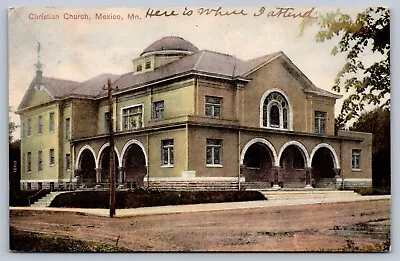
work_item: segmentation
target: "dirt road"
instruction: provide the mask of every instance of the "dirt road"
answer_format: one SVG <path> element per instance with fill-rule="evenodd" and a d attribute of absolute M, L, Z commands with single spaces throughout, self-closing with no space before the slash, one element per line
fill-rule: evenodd
<path fill-rule="evenodd" d="M 10 225 L 20 230 L 71 236 L 81 239 L 95 241 L 120 246 L 137 251 L 276 251 L 316 251 L 351 247 L 372 246 L 376 244 L 383 244 L 388 238 L 388 232 L 390 228 L 390 200 L 376 200 L 370 201 L 291 206 L 201 212 L 114 218 L 110 218 L 70 213 L 10 210 Z"/>

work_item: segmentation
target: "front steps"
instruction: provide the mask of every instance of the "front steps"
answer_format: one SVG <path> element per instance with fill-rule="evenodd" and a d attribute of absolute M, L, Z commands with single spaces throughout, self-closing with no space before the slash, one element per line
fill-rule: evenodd
<path fill-rule="evenodd" d="M 58 195 L 66 192 L 51 192 L 45 196 L 41 198 L 36 202 L 35 203 L 30 205 L 30 207 L 39 207 L 37 208 L 47 207 L 51 204 L 52 200 Z"/>
<path fill-rule="evenodd" d="M 303 190 L 268 190 L 260 191 L 266 198 L 268 200 L 272 200 L 295 199 L 318 198 L 327 198 L 344 197 L 349 198 L 360 197 L 362 196 L 353 191 L 326 190 L 317 189 Z"/>

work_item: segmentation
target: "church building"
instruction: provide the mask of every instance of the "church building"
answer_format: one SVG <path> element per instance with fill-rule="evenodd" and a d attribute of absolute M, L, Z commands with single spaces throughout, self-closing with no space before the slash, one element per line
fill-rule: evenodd
<path fill-rule="evenodd" d="M 139 187 L 163 189 L 221 190 L 248 189 L 305 189 L 324 188 L 334 189 L 372 186 L 371 158 L 372 134 L 334 130 L 334 104 L 341 96 L 315 86 L 282 51 L 244 61 L 231 55 L 207 50 L 199 50 L 195 45 L 180 37 L 169 36 L 160 39 L 149 45 L 132 63 L 132 70 L 122 75 L 106 73 L 82 82 L 46 77 L 39 65 L 35 77 L 28 88 L 18 109 L 21 120 L 21 190 L 29 190 L 47 188 L 54 190 L 69 187 L 78 188 L 109 187 L 110 149 L 114 150 L 117 186 L 122 187 Z M 107 91 L 103 88 L 111 80 L 113 107 L 112 116 L 109 111 Z M 114 149 L 109 146 L 109 120 L 112 120 L 115 142 Z"/>

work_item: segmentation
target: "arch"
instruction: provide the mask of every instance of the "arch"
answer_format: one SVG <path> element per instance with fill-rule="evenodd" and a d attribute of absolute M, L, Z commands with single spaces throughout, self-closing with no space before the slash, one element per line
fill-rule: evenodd
<path fill-rule="evenodd" d="M 131 139 L 125 143 L 121 153 L 121 157 L 119 159 L 119 166 L 123 166 L 122 162 L 124 158 L 126 153 L 129 148 L 130 145 L 135 144 L 139 146 L 142 150 L 143 153 L 145 157 L 145 163 L 147 167 L 148 165 L 148 157 L 145 149 L 142 143 L 139 141 L 135 139 Z"/>
<path fill-rule="evenodd" d="M 276 92 L 282 95 L 286 100 L 288 104 L 289 111 L 288 112 L 289 116 L 288 121 L 288 126 L 287 130 L 293 131 L 293 109 L 289 98 L 287 94 L 283 91 L 279 89 L 275 88 L 265 91 L 261 98 L 259 108 L 259 126 L 262 128 L 269 128 L 271 127 L 263 126 L 263 112 L 264 102 L 268 95 L 272 93 L 272 92 Z M 280 111 L 280 116 L 283 117 L 283 109 L 279 107 Z"/>
<path fill-rule="evenodd" d="M 285 149 L 289 146 L 293 145 L 299 148 L 302 153 L 305 160 L 305 166 L 310 166 L 310 160 L 307 149 L 305 147 L 303 144 L 297 141 L 289 141 L 284 144 L 280 150 L 278 157 L 277 165 L 275 166 L 279 166 L 279 165 L 281 158 L 282 155 Z"/>
<path fill-rule="evenodd" d="M 91 146 L 86 144 L 86 145 L 83 146 L 79 151 L 76 158 L 77 159 L 75 165 L 75 169 L 79 169 L 79 164 L 81 156 L 84 151 L 84 150 L 88 149 L 92 153 L 96 163 L 96 169 L 97 167 L 97 158 L 95 152 Z"/>
<path fill-rule="evenodd" d="M 108 147 L 109 147 L 109 142 L 108 142 L 104 144 L 103 144 L 99 150 L 96 160 L 96 168 L 99 168 L 100 157 L 102 156 L 102 152 Z M 120 155 L 116 146 L 114 146 L 114 150 L 116 154 L 118 161 L 117 159 L 118 163 L 118 166 L 120 166 L 122 165 L 119 165 L 120 159 Z"/>
<path fill-rule="evenodd" d="M 255 138 L 251 140 L 243 147 L 240 157 L 240 164 L 243 165 L 245 155 L 250 146 L 256 143 L 261 143 L 265 145 L 269 148 L 272 153 L 273 159 L 273 160 L 276 167 L 278 157 L 277 156 L 276 151 L 272 144 L 267 140 L 262 138 Z"/>
<path fill-rule="evenodd" d="M 334 168 L 340 169 L 340 163 L 338 157 L 334 148 L 330 145 L 326 143 L 321 143 L 314 147 L 310 155 L 310 159 L 308 167 L 311 167 L 312 161 L 316 152 L 321 148 L 327 148 L 331 153 L 331 154 L 333 157 Z"/>

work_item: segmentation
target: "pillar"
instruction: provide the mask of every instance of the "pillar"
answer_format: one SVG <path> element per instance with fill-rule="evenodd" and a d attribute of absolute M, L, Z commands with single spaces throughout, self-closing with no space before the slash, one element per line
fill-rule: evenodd
<path fill-rule="evenodd" d="M 335 185 L 336 189 L 340 189 L 341 184 L 343 187 L 344 183 L 343 177 L 340 176 L 341 172 L 341 169 L 339 168 L 334 168 L 333 170 L 335 174 L 335 178 L 334 176 L 335 181 Z M 338 182 L 338 180 L 341 180 L 341 183 Z"/>
<path fill-rule="evenodd" d="M 281 168 L 279 166 L 275 166 L 274 168 L 273 166 L 274 179 L 274 183 L 272 188 L 276 189 L 280 189 L 281 187 L 279 185 L 279 173 Z"/>
<path fill-rule="evenodd" d="M 122 183 L 126 180 L 125 175 L 125 167 L 118 167 L 118 183 Z"/>
<path fill-rule="evenodd" d="M 312 167 L 306 167 L 305 170 L 305 174 L 306 184 L 305 188 L 307 189 L 311 189 L 313 188 L 312 185 Z"/>
<path fill-rule="evenodd" d="M 102 168 L 97 168 L 95 169 L 96 171 L 96 182 L 99 183 L 101 182 L 101 176 Z"/>

